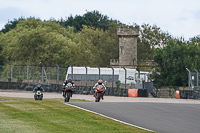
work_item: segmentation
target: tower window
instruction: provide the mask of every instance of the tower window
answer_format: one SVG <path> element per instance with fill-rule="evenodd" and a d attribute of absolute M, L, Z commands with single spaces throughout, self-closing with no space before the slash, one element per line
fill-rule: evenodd
<path fill-rule="evenodd" d="M 122 46 L 120 46 L 120 51 L 122 55 L 123 51 L 124 47 Z"/>

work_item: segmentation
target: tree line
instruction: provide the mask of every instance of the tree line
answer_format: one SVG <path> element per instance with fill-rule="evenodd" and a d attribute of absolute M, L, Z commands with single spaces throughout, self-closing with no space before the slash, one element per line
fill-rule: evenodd
<path fill-rule="evenodd" d="M 14 19 L 13 21 L 9 21 L 0 32 L 0 65 L 4 65 L 8 62 L 12 62 L 13 64 L 22 65 L 26 62 L 30 65 L 39 65 L 39 61 L 43 63 L 47 66 L 55 66 L 56 63 L 61 67 L 66 67 L 70 65 L 77 66 L 82 66 L 84 65 L 94 67 L 98 66 L 103 67 L 109 67 L 110 63 L 110 59 L 119 59 L 119 50 L 118 45 L 119 45 L 117 33 L 117 27 L 124 24 L 117 20 L 108 19 L 109 17 L 101 14 L 97 11 L 92 11 L 90 12 L 86 12 L 83 16 L 77 15 L 73 17 L 71 14 L 65 21 L 64 19 L 56 20 L 52 19 L 43 21 L 38 18 L 33 18 L 35 17 Z M 163 31 L 155 25 L 144 24 L 140 26 L 140 34 L 138 38 L 138 61 L 150 60 L 154 60 L 155 64 L 152 68 L 153 72 L 151 76 L 157 86 L 170 85 L 182 86 L 187 84 L 187 71 L 184 71 L 186 67 L 192 70 L 195 68 L 199 71 L 200 55 L 200 36 L 191 37 L 187 42 L 182 38 L 175 38 L 168 33 Z"/>

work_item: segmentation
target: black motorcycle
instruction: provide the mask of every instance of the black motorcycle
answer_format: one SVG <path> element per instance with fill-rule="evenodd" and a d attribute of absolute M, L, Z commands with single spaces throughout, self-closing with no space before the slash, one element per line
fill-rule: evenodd
<path fill-rule="evenodd" d="M 74 87 L 73 85 L 72 87 L 72 83 L 68 83 L 65 87 L 65 92 L 64 90 L 65 95 L 64 99 L 65 97 L 65 102 L 69 102 L 70 98 L 72 97 L 72 93 L 73 93 L 75 88 Z"/>
<path fill-rule="evenodd" d="M 34 95 L 34 99 L 37 100 L 42 100 L 43 98 L 43 94 L 41 90 L 37 90 Z"/>

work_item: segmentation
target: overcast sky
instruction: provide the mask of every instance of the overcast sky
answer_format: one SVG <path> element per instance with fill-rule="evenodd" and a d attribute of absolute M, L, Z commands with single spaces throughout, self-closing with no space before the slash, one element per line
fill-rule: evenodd
<path fill-rule="evenodd" d="M 0 0 L 0 31 L 9 20 L 17 19 L 21 17 L 27 18 L 31 16 L 34 17 L 39 18 L 42 20 L 49 20 L 51 17 L 57 20 L 63 18 L 64 19 L 72 14 L 72 16 L 85 14 L 86 10 L 91 11 L 98 10 L 101 14 L 106 15 L 111 19 L 118 20 L 124 24 L 131 25 L 135 23 L 139 25 L 145 24 L 156 25 L 161 28 L 161 30 L 165 32 L 169 32 L 172 36 L 177 37 L 183 37 L 187 40 L 192 37 L 200 35 L 200 0 Z"/>

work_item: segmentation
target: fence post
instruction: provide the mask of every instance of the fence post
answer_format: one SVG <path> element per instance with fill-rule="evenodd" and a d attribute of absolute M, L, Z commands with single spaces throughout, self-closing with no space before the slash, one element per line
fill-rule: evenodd
<path fill-rule="evenodd" d="M 197 73 L 197 91 L 198 89 L 198 71 L 195 69 L 194 69 Z"/>
<path fill-rule="evenodd" d="M 9 62 L 11 66 L 11 83 L 13 80 L 13 64 L 10 62 Z"/>
<path fill-rule="evenodd" d="M 71 75 L 72 81 L 74 79 L 73 74 L 73 66 L 69 64 L 69 65 L 71 68 Z"/>
<path fill-rule="evenodd" d="M 100 78 L 100 67 L 98 65 L 97 67 L 99 70 L 99 80 Z"/>
<path fill-rule="evenodd" d="M 57 66 L 57 84 L 59 84 L 59 67 L 56 63 L 55 65 Z"/>
<path fill-rule="evenodd" d="M 190 87 L 191 77 L 191 73 L 189 69 L 187 68 L 185 69 L 189 72 L 188 77 L 188 87 L 190 91 Z"/>
<path fill-rule="evenodd" d="M 44 67 L 43 69 L 44 66 L 42 62 L 40 62 L 40 63 L 42 67 L 42 83 L 44 83 Z"/>
<path fill-rule="evenodd" d="M 137 66 L 136 70 L 138 71 L 138 78 L 140 78 L 140 70 Z"/>
<path fill-rule="evenodd" d="M 125 70 L 125 90 L 126 88 L 126 79 L 127 71 L 125 67 L 122 68 Z"/>
<path fill-rule="evenodd" d="M 27 83 L 29 83 L 29 66 L 25 61 L 25 63 L 27 66 Z"/>
<path fill-rule="evenodd" d="M 112 73 L 112 89 L 113 89 L 114 77 L 114 69 L 111 65 Z"/>
<path fill-rule="evenodd" d="M 86 89 L 87 87 L 87 66 L 84 65 L 84 66 L 86 69 Z"/>

